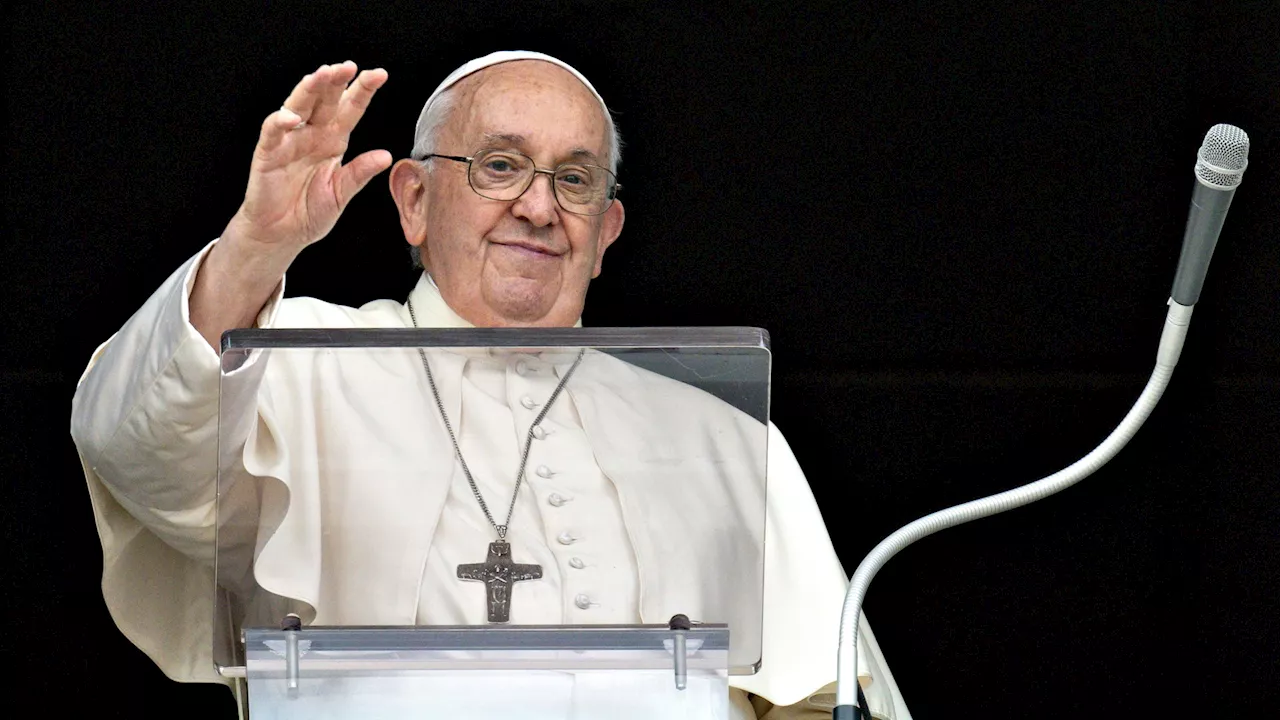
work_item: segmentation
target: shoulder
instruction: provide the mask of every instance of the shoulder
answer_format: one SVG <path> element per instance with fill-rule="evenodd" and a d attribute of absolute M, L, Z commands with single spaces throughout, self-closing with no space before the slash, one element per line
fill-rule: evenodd
<path fill-rule="evenodd" d="M 372 301 L 358 308 L 326 302 L 312 297 L 296 297 L 282 300 L 272 326 L 276 328 L 357 328 L 400 327 L 407 324 L 403 315 L 403 304 L 385 299 Z"/>

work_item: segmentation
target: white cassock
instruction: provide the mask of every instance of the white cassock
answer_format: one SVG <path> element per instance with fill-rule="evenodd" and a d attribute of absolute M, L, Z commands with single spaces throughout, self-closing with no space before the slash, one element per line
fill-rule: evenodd
<path fill-rule="evenodd" d="M 507 536 L 516 562 L 541 564 L 544 578 L 515 586 L 510 607 L 512 624 L 663 624 L 675 613 L 731 623 L 735 648 L 763 648 L 762 667 L 755 675 L 730 677 L 730 686 L 772 702 L 774 718 L 829 714 L 840 610 L 847 582 L 809 487 L 782 434 L 699 390 L 598 353 L 589 351 L 540 426 Z M 223 418 L 245 442 L 223 461 L 243 480 L 224 485 L 223 550 L 240 540 L 247 620 L 274 626 L 285 608 L 318 625 L 482 625 L 486 622 L 484 585 L 457 580 L 457 565 L 481 562 L 494 535 L 454 457 L 417 353 L 257 352 L 224 383 Z M 104 553 L 103 596 L 121 631 L 176 681 L 225 682 L 213 668 L 213 577 L 220 371 L 218 357 L 189 322 L 188 297 L 207 248 L 177 271 L 93 358 L 73 402 L 72 432 L 83 462 Z M 473 477 L 498 522 L 505 514 L 525 435 L 575 355 L 435 351 L 429 354 L 441 398 Z M 409 327 L 406 305 L 382 300 L 355 309 L 304 298 L 282 300 L 283 284 L 259 316 L 258 327 Z M 865 619 L 860 625 L 859 669 L 870 709 L 878 717 L 906 720 L 910 716 Z M 423 327 L 465 327 L 424 273 L 410 297 Z M 759 557 L 760 486 L 728 479 L 760 476 L 758 445 L 768 433 L 765 557 Z M 755 716 L 743 692 L 734 692 L 732 717 Z M 662 433 L 636 433 L 636 427 L 663 427 Z"/>

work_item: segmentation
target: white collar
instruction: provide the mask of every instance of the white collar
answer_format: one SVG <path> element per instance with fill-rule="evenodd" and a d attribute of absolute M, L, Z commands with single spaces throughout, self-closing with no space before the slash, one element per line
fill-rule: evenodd
<path fill-rule="evenodd" d="M 461 317 L 446 303 L 433 279 L 424 270 L 409 297 L 419 327 L 442 328 L 470 328 L 475 326 Z"/>

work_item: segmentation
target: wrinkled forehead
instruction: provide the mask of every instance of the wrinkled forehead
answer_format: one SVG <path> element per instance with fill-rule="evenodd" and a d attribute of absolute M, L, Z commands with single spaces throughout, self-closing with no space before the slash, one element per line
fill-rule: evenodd
<path fill-rule="evenodd" d="M 442 133 L 446 141 L 462 143 L 468 152 L 496 145 L 517 149 L 532 155 L 546 155 L 548 160 L 562 160 L 569 156 L 605 161 L 608 150 L 608 126 L 602 105 L 597 95 L 570 72 L 553 64 L 536 60 L 519 60 L 485 68 L 459 81 L 453 88 L 454 108 Z"/>

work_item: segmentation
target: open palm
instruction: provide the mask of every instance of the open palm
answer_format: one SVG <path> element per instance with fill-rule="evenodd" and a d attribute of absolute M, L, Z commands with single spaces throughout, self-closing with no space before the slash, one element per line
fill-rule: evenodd
<path fill-rule="evenodd" d="M 374 93 L 386 82 L 387 73 L 380 69 L 357 72 L 356 64 L 350 62 L 325 66 L 301 79 L 280 110 L 266 117 L 253 158 L 244 202 L 236 216 L 236 231 L 245 239 L 294 253 L 325 237 L 351 200 L 373 177 L 391 165 L 391 154 L 384 150 L 368 151 L 343 164 L 351 132 L 362 117 Z"/>

